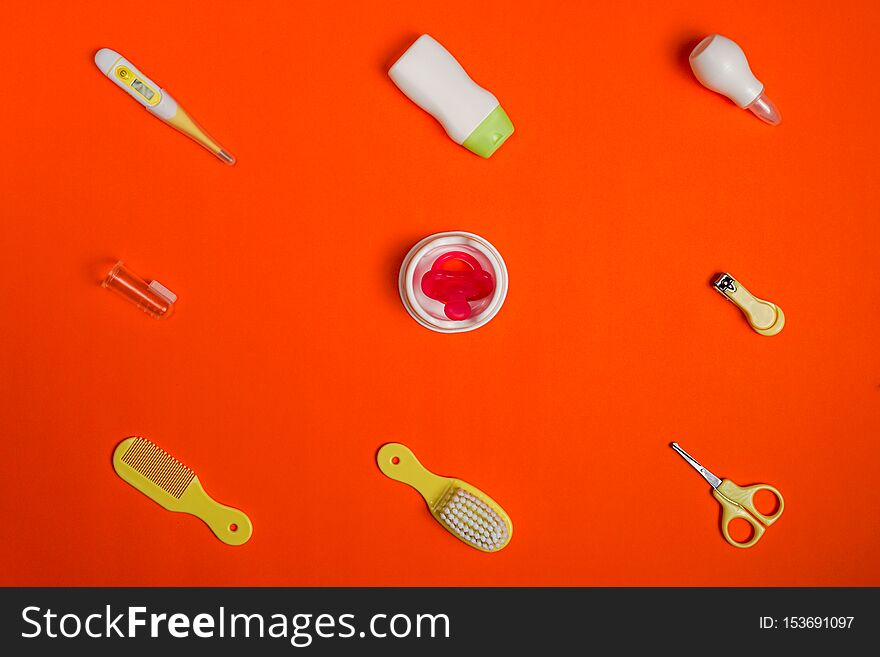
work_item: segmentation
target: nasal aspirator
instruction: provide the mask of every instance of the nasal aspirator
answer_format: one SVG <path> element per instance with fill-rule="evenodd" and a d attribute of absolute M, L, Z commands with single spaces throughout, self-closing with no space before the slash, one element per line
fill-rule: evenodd
<path fill-rule="evenodd" d="M 690 66 L 698 80 L 706 87 L 728 97 L 741 108 L 748 109 L 763 121 L 771 125 L 778 125 L 781 121 L 780 113 L 764 92 L 764 85 L 753 74 L 743 51 L 739 45 L 727 37 L 715 34 L 706 37 L 694 48 L 689 57 Z"/>

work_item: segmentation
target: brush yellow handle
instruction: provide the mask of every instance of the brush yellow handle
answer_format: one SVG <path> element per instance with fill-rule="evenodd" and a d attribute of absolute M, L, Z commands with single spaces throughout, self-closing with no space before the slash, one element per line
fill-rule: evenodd
<path fill-rule="evenodd" d="M 178 510 L 194 515 L 204 521 L 220 540 L 230 545 L 240 545 L 246 542 L 251 537 L 253 529 L 251 521 L 246 514 L 237 509 L 218 503 L 205 492 L 198 478 L 195 477 L 180 497 Z"/>
<path fill-rule="evenodd" d="M 780 492 L 773 486 L 762 484 L 745 487 L 738 486 L 726 478 L 712 493 L 722 506 L 722 532 L 725 538 L 731 545 L 741 548 L 747 548 L 755 545 L 765 532 L 765 528 L 761 522 L 768 526 L 777 520 L 781 515 L 784 509 L 784 501 Z M 768 490 L 776 496 L 779 507 L 773 515 L 767 517 L 758 511 L 753 502 L 754 495 L 760 490 Z M 742 519 L 749 523 L 753 530 L 753 535 L 748 541 L 742 542 L 735 541 L 731 536 L 728 529 L 730 523 L 737 518 Z"/>
<path fill-rule="evenodd" d="M 431 510 L 434 511 L 435 507 L 454 480 L 436 475 L 425 469 L 410 449 L 400 443 L 389 443 L 380 448 L 377 457 L 377 462 L 380 469 L 386 476 L 414 487 L 424 498 Z"/>

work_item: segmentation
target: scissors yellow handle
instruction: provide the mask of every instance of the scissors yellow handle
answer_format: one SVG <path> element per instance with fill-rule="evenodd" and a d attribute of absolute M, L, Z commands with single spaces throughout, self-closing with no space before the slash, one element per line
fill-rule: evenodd
<path fill-rule="evenodd" d="M 769 526 L 780 517 L 784 509 L 784 500 L 781 494 L 775 487 L 765 484 L 742 487 L 725 478 L 712 492 L 722 507 L 721 529 L 725 538 L 733 547 L 746 548 L 751 547 L 757 543 L 765 531 L 765 526 Z M 761 490 L 768 490 L 777 498 L 778 509 L 770 516 L 765 516 L 755 506 L 753 500 L 755 493 Z M 753 528 L 753 534 L 749 540 L 744 542 L 739 542 L 733 539 L 729 533 L 728 528 L 730 523 L 737 518 L 745 520 Z"/>

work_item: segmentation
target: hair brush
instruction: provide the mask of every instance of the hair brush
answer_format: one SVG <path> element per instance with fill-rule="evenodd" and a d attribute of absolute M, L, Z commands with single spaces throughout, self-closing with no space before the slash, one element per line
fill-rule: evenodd
<path fill-rule="evenodd" d="M 424 468 L 410 449 L 399 443 L 390 443 L 382 446 L 377 455 L 377 461 L 380 469 L 386 476 L 410 485 L 422 495 L 435 519 L 451 533 L 467 544 L 485 552 L 496 552 L 508 544 L 513 532 L 511 519 L 493 499 L 475 487 L 459 479 L 438 476 Z"/>

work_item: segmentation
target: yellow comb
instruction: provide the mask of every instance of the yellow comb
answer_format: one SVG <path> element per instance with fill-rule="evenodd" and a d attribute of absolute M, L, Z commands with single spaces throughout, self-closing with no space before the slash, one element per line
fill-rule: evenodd
<path fill-rule="evenodd" d="M 242 545 L 252 536 L 252 525 L 250 519 L 242 511 L 218 503 L 206 493 L 194 472 L 147 439 L 140 437 L 128 437 L 116 447 L 113 457 L 114 469 L 121 478 L 168 510 L 189 513 L 203 520 L 221 541 L 231 545 Z"/>
<path fill-rule="evenodd" d="M 423 467 L 411 450 L 402 444 L 390 443 L 383 446 L 377 454 L 377 461 L 380 469 L 386 476 L 410 485 L 422 495 L 435 519 L 451 533 L 469 545 L 485 552 L 496 552 L 508 544 L 513 532 L 511 519 L 498 504 L 487 495 L 475 487 L 458 479 L 442 477 L 432 473 Z"/>

